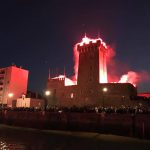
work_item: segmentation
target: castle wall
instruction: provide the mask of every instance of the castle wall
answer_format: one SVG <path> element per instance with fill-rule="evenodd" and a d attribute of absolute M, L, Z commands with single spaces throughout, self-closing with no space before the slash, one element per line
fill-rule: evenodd
<path fill-rule="evenodd" d="M 48 89 L 51 90 L 52 94 L 50 98 L 50 104 L 55 105 L 71 107 L 72 106 L 98 105 L 103 106 L 112 106 L 129 105 L 132 103 L 130 99 L 135 96 L 137 95 L 137 91 L 135 87 L 131 84 L 127 83 L 107 83 L 107 69 L 106 58 L 107 48 L 105 44 L 99 39 L 94 41 L 94 40 L 89 41 L 89 39 L 85 37 L 84 39 L 85 43 L 79 44 L 77 46 L 77 50 L 79 54 L 79 59 L 78 74 L 77 85 L 68 86 L 64 86 L 64 82 L 65 78 L 59 78 L 57 77 L 49 80 L 48 83 Z M 104 91 L 104 88 L 107 88 L 107 91 Z"/>
<path fill-rule="evenodd" d="M 53 105 L 65 106 L 69 107 L 74 106 L 84 106 L 91 105 L 107 106 L 113 106 L 130 105 L 134 102 L 131 101 L 131 97 L 135 97 L 136 95 L 136 88 L 132 85 L 128 83 L 106 83 L 104 84 L 99 84 L 84 86 L 72 85 L 74 86 L 65 86 L 57 88 L 55 92 L 55 95 L 53 95 L 51 101 L 54 101 Z M 104 94 L 103 89 L 103 88 L 107 88 L 108 90 Z M 52 87 L 51 88 L 51 90 L 54 90 Z M 55 86 L 54 86 L 55 88 L 57 87 Z"/>

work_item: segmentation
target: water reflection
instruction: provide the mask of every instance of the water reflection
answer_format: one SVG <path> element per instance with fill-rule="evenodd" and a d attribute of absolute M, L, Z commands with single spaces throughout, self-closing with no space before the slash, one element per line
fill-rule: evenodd
<path fill-rule="evenodd" d="M 58 131 L 48 132 L 42 132 L 38 130 L 24 129 L 15 129 L 4 127 L 0 127 L 0 142 L 1 140 L 0 150 L 65 150 L 72 149 L 70 150 L 83 149 L 93 149 L 95 145 L 91 146 L 87 145 L 88 141 L 89 143 L 90 141 L 90 139 L 82 138 L 83 137 L 79 138 L 78 136 L 72 136 L 72 132 L 62 133 Z M 92 144 L 93 142 L 93 141 L 91 142 Z"/>
<path fill-rule="evenodd" d="M 7 143 L 4 141 L 0 140 L 0 150 L 9 150 Z"/>
<path fill-rule="evenodd" d="M 84 150 L 84 149 L 89 150 L 96 150 L 100 149 L 105 150 L 109 150 L 113 148 L 115 148 L 115 150 L 120 150 L 120 149 L 124 150 L 128 149 L 145 150 L 149 150 L 150 144 L 150 142 L 140 140 L 136 139 L 122 137 L 110 135 L 103 135 L 96 133 L 91 133 L 73 132 L 69 132 L 49 131 L 44 131 L 27 129 L 19 128 L 14 128 L 0 125 L 0 150 L 75 150 L 79 149 Z"/>
<path fill-rule="evenodd" d="M 8 137 L 7 139 L 0 139 L 0 150 L 25 150 L 26 148 L 24 144 L 20 143 L 17 142 L 12 139 L 9 139 L 8 141 Z"/>

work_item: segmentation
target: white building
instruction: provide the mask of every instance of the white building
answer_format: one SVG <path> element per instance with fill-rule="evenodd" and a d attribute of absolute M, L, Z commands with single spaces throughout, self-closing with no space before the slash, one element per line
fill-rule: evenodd
<path fill-rule="evenodd" d="M 44 100 L 43 99 L 31 98 L 26 98 L 25 95 L 22 95 L 22 98 L 18 98 L 16 102 L 16 107 L 25 107 L 30 108 L 28 107 L 40 108 L 44 108 Z"/>
<path fill-rule="evenodd" d="M 22 96 L 22 94 L 26 94 L 27 90 L 28 76 L 28 70 L 25 70 L 21 68 L 19 68 L 15 66 L 9 66 L 11 67 L 1 68 L 0 69 L 0 105 L 6 105 L 10 107 L 12 107 L 12 100 L 16 100 L 18 98 Z"/>

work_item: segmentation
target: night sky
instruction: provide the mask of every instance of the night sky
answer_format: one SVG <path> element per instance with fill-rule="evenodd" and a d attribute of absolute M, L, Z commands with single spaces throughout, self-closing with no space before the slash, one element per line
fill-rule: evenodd
<path fill-rule="evenodd" d="M 87 36 L 93 38 L 97 38 L 98 33 L 105 42 L 116 50 L 116 56 L 115 58 L 118 63 L 120 68 L 117 72 L 124 73 L 130 70 L 139 72 L 144 71 L 150 72 L 150 2 L 147 0 L 51 0 L 47 1 L 41 0 L 6 0 L 0 2 L 0 48 L 1 54 L 0 63 L 0 67 L 5 67 L 9 66 L 13 63 L 30 71 L 29 78 L 29 83 L 28 87 L 30 90 L 42 92 L 46 85 L 46 81 L 48 77 L 48 71 L 50 67 L 54 75 L 55 73 L 63 73 L 63 69 L 65 65 L 67 75 L 69 76 L 73 75 L 73 46 L 78 42 L 80 42 L 86 31 Z M 139 91 L 150 91 L 150 81 L 146 81 L 139 84 Z"/>

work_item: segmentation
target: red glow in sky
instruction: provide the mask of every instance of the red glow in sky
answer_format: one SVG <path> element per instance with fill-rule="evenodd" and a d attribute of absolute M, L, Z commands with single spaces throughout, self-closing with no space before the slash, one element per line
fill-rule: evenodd
<path fill-rule="evenodd" d="M 77 43 L 74 47 L 73 52 L 74 50 L 74 74 L 73 78 L 72 76 L 73 80 L 77 81 L 78 74 L 78 70 L 79 58 L 79 54 L 77 50 Z"/>
<path fill-rule="evenodd" d="M 130 71 L 126 74 L 122 75 L 121 79 L 120 79 L 119 83 L 130 83 L 134 85 L 135 87 L 138 82 L 140 78 L 140 75 L 138 73 L 131 71 Z"/>
<path fill-rule="evenodd" d="M 66 76 L 60 75 L 58 77 L 52 78 L 54 79 L 59 78 L 61 80 L 63 77 L 65 80 L 65 86 L 77 85 L 78 72 L 79 58 L 79 52 L 77 51 L 77 47 L 78 45 L 83 46 L 85 44 L 89 44 L 90 42 L 95 43 L 99 40 L 101 41 L 101 50 L 98 52 L 100 53 L 99 58 L 99 83 L 108 83 L 107 79 L 107 75 L 111 80 L 108 81 L 111 83 L 132 83 L 135 87 L 137 83 L 142 79 L 139 73 L 132 71 L 127 71 L 129 72 L 123 75 L 122 75 L 120 79 L 116 76 L 112 76 L 112 78 L 109 74 L 109 71 L 107 74 L 107 65 L 112 64 L 112 70 L 114 69 L 116 64 L 113 59 L 115 55 L 115 50 L 110 47 L 100 38 L 95 39 L 91 39 L 85 36 L 86 37 L 83 37 L 81 42 L 76 44 L 74 47 L 73 52 L 74 50 L 74 75 L 71 79 L 64 77 Z"/>

